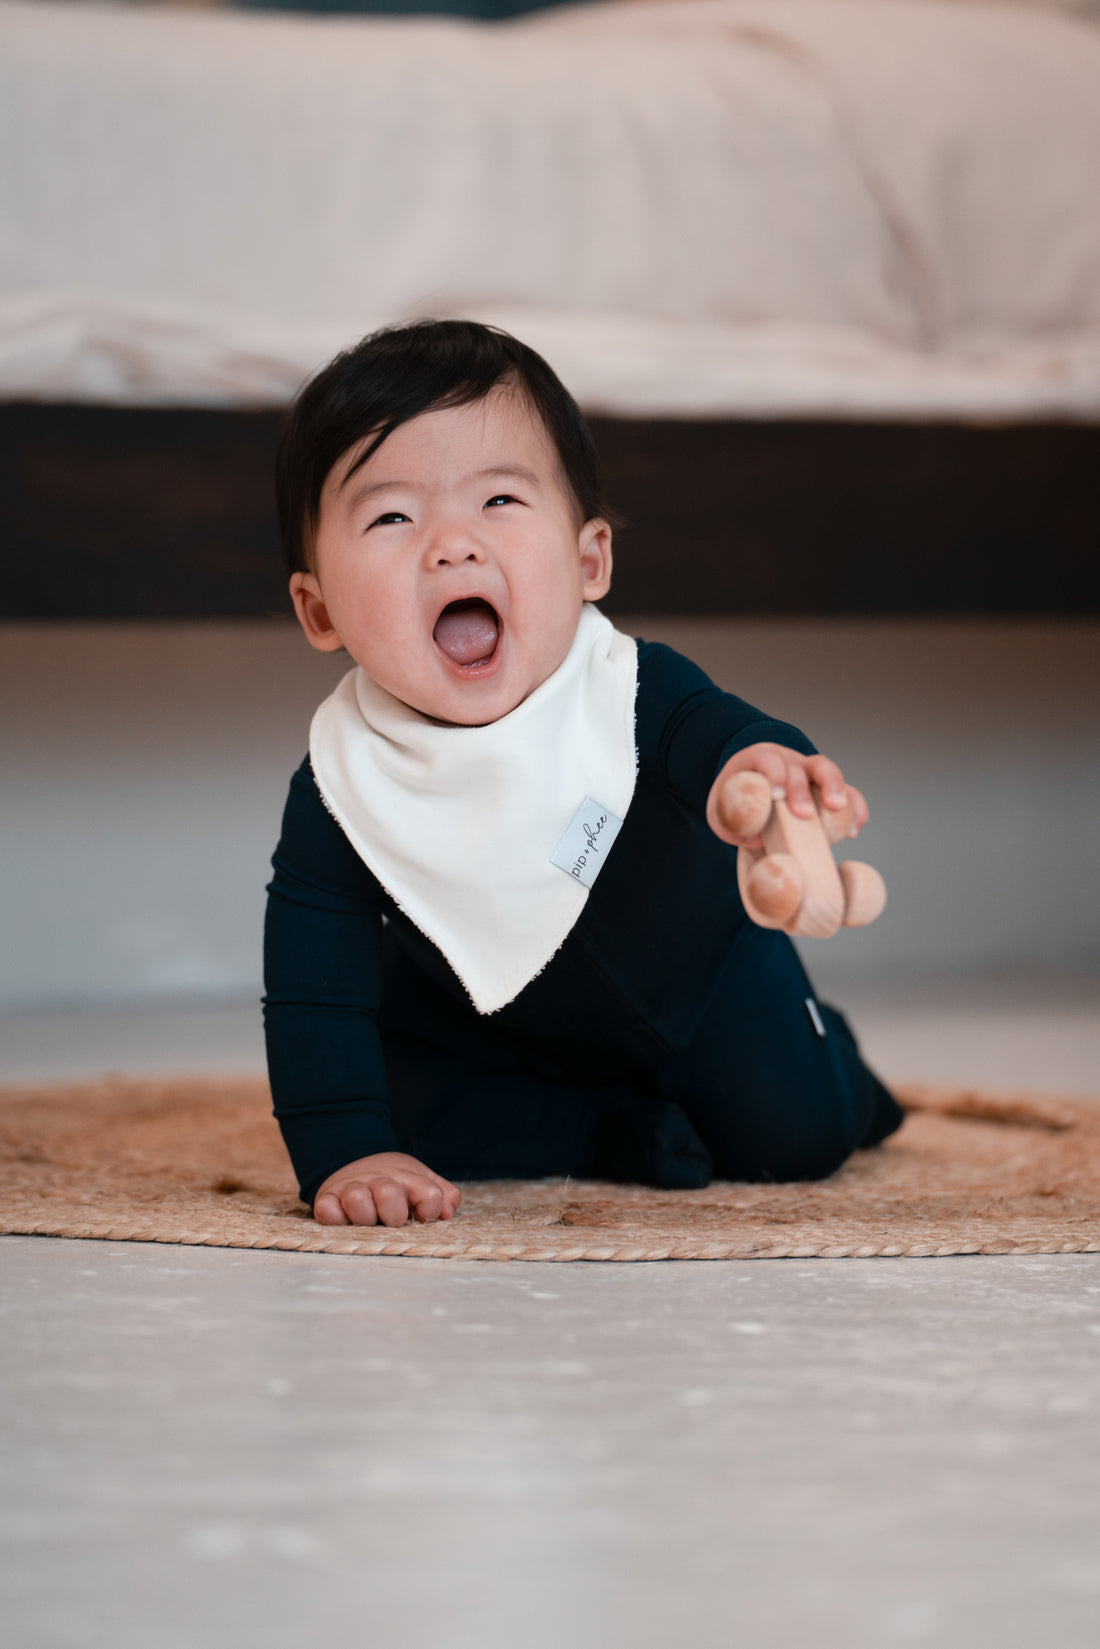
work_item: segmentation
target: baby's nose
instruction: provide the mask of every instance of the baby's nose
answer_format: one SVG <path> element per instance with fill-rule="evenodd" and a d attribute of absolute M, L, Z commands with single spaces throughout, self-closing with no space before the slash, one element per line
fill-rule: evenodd
<path fill-rule="evenodd" d="M 455 565 L 467 562 L 478 562 L 481 558 L 481 550 L 477 543 L 466 532 L 455 531 L 438 535 L 432 545 L 430 555 L 433 564 L 438 566 Z"/>

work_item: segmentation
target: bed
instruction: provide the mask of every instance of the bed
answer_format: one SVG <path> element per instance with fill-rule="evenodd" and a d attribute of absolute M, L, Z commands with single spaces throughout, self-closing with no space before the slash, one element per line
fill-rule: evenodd
<path fill-rule="evenodd" d="M 467 314 L 509 327 L 545 353 L 593 417 L 627 529 L 618 599 L 633 610 L 1052 611 L 1096 608 L 1100 457 L 1100 25 L 1087 9 L 945 0 L 623 0 L 487 24 L 448 18 L 357 18 L 0 2 L 0 411 L 6 547 L 32 571 L 7 616 L 279 610 L 266 472 L 281 406 L 316 365 L 368 328 L 411 314 Z M 211 595 L 211 568 L 225 572 L 222 596 Z"/>

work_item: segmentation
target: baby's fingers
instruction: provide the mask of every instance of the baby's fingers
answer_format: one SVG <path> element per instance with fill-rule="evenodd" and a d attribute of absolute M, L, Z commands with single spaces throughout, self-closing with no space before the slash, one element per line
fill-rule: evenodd
<path fill-rule="evenodd" d="M 863 795 L 856 787 L 849 785 L 847 790 L 852 806 L 852 835 L 857 834 L 867 823 L 869 816 L 869 807 Z"/>
<path fill-rule="evenodd" d="M 857 836 L 871 814 L 862 792 L 849 784 L 845 791 L 848 796 L 848 815 L 840 815 L 841 820 L 846 820 L 846 835 Z M 834 841 L 834 836 L 830 836 L 830 841 Z"/>
<path fill-rule="evenodd" d="M 416 1185 L 410 1189 L 410 1206 L 417 1220 L 423 1223 L 438 1220 L 446 1221 L 453 1218 L 462 1200 L 461 1193 L 457 1187 L 440 1177 L 423 1189 Z"/>
<path fill-rule="evenodd" d="M 410 1190 L 409 1201 L 412 1213 L 419 1222 L 426 1223 L 437 1220 L 442 1216 L 443 1202 L 443 1192 L 437 1184 L 430 1184 L 424 1187 L 418 1187 Z"/>
<path fill-rule="evenodd" d="M 317 1196 L 314 1205 L 314 1218 L 320 1223 L 328 1225 L 342 1225 L 351 1223 L 345 1214 L 339 1196 L 334 1192 L 328 1192 Z"/>
<path fill-rule="evenodd" d="M 372 1187 L 374 1205 L 377 1211 L 378 1222 L 388 1226 L 400 1226 L 405 1224 L 409 1217 L 409 1198 L 401 1184 L 393 1179 L 380 1179 L 373 1182 Z"/>
<path fill-rule="evenodd" d="M 808 774 L 809 762 L 800 757 L 796 757 L 788 762 L 784 779 L 782 783 L 786 793 L 787 805 L 796 816 L 805 818 L 812 817 L 815 811 L 809 788 L 810 780 Z"/>
<path fill-rule="evenodd" d="M 372 1226 L 379 1223 L 379 1216 L 370 1184 L 365 1181 L 356 1180 L 342 1185 L 339 1190 L 339 1199 L 348 1223 L 355 1225 Z M 315 1215 L 317 1207 L 323 1199 L 319 1197 L 315 1206 Z"/>
<path fill-rule="evenodd" d="M 847 795 L 847 791 L 842 772 L 836 763 L 824 756 L 818 755 L 807 759 L 805 766 L 805 774 L 811 784 L 816 785 L 820 791 L 825 806 L 832 809 L 839 809 L 844 805 Z"/>
<path fill-rule="evenodd" d="M 764 775 L 773 787 L 779 789 L 786 788 L 788 781 L 788 758 L 791 753 L 777 745 L 759 744 L 742 753 L 740 758 L 734 757 L 726 770 L 738 770 L 743 762 L 747 763 L 751 760 L 751 769 Z"/>

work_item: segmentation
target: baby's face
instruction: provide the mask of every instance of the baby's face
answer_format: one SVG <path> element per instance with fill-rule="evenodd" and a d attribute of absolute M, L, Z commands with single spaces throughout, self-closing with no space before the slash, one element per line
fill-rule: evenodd
<path fill-rule="evenodd" d="M 294 574 L 290 584 L 296 612 L 313 646 L 328 651 L 344 646 L 356 662 L 389 693 L 431 718 L 462 725 L 484 725 L 508 714 L 557 669 L 573 642 L 583 603 L 604 596 L 611 580 L 610 528 L 601 520 L 580 524 L 552 442 L 522 396 L 504 389 L 473 405 L 427 412 L 399 427 L 363 466 L 348 474 L 369 437 L 341 457 L 324 484 L 311 574 Z"/>

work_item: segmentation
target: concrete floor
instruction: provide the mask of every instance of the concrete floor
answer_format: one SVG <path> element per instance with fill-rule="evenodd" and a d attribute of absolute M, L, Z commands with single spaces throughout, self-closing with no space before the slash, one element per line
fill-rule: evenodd
<path fill-rule="evenodd" d="M 12 1649 L 282 1649 L 401 1643 L 402 1649 L 647 1649 L 684 1643 L 708 1649 L 874 1649 L 916 1642 L 947 1649 L 1094 1649 L 1100 1638 L 1100 1256 L 546 1266 L 416 1261 L 0 1238 L 0 1425 L 5 1471 L 0 1619 Z M 821 978 L 822 993 L 842 1001 L 885 1074 L 1098 1092 L 1100 995 L 1095 981 L 1045 979 L 862 985 Z M 0 1036 L 0 1081 L 82 1077 L 108 1070 L 257 1070 L 260 1056 L 254 1007 L 230 1005 L 12 1017 Z"/>
<path fill-rule="evenodd" d="M 5 1641 L 17 1649 L 296 1649 L 303 1645 L 399 1644 L 408 1649 L 712 1646 L 716 1649 L 866 1649 L 921 1642 L 947 1649 L 1096 1649 L 1100 1614 L 1100 1256 L 644 1265 L 507 1265 L 206 1251 L 10 1237 L 0 1242 L 6 1313 L 0 1350 L 7 1438 Z"/>

